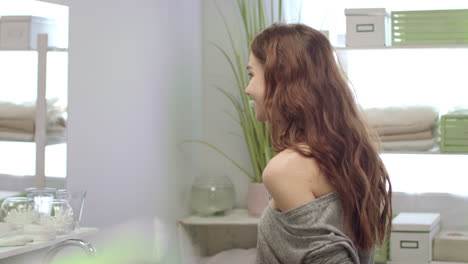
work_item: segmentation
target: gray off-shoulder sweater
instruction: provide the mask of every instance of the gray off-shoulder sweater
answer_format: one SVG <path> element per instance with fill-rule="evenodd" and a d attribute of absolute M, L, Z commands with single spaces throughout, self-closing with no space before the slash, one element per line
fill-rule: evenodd
<path fill-rule="evenodd" d="M 375 248 L 369 251 L 362 251 L 357 249 L 352 241 L 343 231 L 343 212 L 341 203 L 338 192 L 332 192 L 318 198 L 308 203 L 284 212 L 280 212 L 272 208 L 270 204 L 266 208 L 258 227 L 257 249 L 256 264 L 339 264 L 374 264 L 374 258 Z"/>

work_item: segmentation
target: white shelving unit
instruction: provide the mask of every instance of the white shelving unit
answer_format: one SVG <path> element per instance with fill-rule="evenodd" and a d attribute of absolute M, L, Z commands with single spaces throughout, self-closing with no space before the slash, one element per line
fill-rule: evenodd
<path fill-rule="evenodd" d="M 352 51 L 369 52 L 389 51 L 390 50 L 393 52 L 399 52 L 399 50 L 435 50 L 433 51 L 444 49 L 468 49 L 468 45 L 411 45 L 406 46 L 396 46 L 374 47 L 334 47 L 339 57 L 345 72 L 348 72 L 348 58 L 347 53 Z M 468 153 L 452 153 L 442 152 L 438 145 L 427 151 L 384 151 L 380 154 L 393 155 L 457 155 L 461 155 L 466 156 Z M 440 264 L 445 264 L 454 263 L 465 264 L 467 263 L 457 262 L 432 261 L 429 263 Z M 397 262 L 388 261 L 385 263 L 389 264 L 393 263 L 396 264 Z"/>
<path fill-rule="evenodd" d="M 35 121 L 34 142 L 36 146 L 35 185 L 36 187 L 41 188 L 45 187 L 46 178 L 45 177 L 45 147 L 48 145 L 62 143 L 66 141 L 65 137 L 57 139 L 49 139 L 47 136 L 47 110 L 46 87 L 47 65 L 47 56 L 48 52 L 66 52 L 68 49 L 48 48 L 48 38 L 47 34 L 39 34 L 37 37 L 37 49 L 35 50 L 1 49 L 0 51 L 30 51 L 37 52 L 38 56 L 37 63 L 38 63 L 37 74 L 37 91 L 36 106 Z"/>
<path fill-rule="evenodd" d="M 46 79 L 47 59 L 48 39 L 47 35 L 40 34 L 37 38 L 38 52 L 38 79 L 36 105 L 35 131 L 36 153 L 36 188 L 45 188 L 45 154 L 47 123 L 47 111 L 46 88 Z"/>
<path fill-rule="evenodd" d="M 425 49 L 435 49 L 433 50 L 442 49 L 468 49 L 468 45 L 464 44 L 460 44 L 458 45 L 455 44 L 451 45 L 412 45 L 388 46 L 366 47 L 352 47 L 336 46 L 334 47 L 336 51 L 340 61 L 342 67 L 345 72 L 348 72 L 348 59 L 347 52 L 350 51 L 370 51 L 370 52 L 382 50 L 402 50 Z M 419 154 L 424 155 L 428 154 L 435 155 L 468 155 L 468 153 L 464 153 L 462 152 L 458 153 L 454 152 L 450 153 L 441 151 L 438 145 L 433 148 L 429 150 L 425 151 L 403 151 L 405 150 L 397 151 L 384 151 L 380 154 Z"/>

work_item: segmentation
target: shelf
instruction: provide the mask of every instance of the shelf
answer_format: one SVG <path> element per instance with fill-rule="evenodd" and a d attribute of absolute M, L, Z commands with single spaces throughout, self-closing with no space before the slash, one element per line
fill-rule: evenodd
<path fill-rule="evenodd" d="M 385 151 L 385 150 L 380 153 L 381 154 L 413 154 L 432 155 L 468 155 L 468 153 L 464 153 L 462 152 L 459 153 L 455 152 L 441 152 L 439 146 L 438 146 L 426 151 L 407 151 L 403 150 Z"/>
<path fill-rule="evenodd" d="M 39 50 L 35 49 L 0 49 L 0 51 L 15 52 L 28 52 L 33 51 L 37 52 Z M 66 48 L 54 48 L 52 47 L 47 49 L 48 52 L 68 52 L 68 49 Z"/>
<path fill-rule="evenodd" d="M 259 218 L 249 216 L 246 209 L 234 209 L 223 216 L 215 216 L 205 217 L 194 215 L 188 217 L 178 222 L 184 225 L 196 225 L 200 226 L 207 225 L 257 225 L 261 219 Z"/>
<path fill-rule="evenodd" d="M 451 153 L 436 151 L 438 152 L 426 151 L 405 151 L 401 150 L 403 151 L 384 151 L 379 154 L 412 154 L 431 155 L 468 155 L 468 153 L 457 153 L 455 152 Z"/>
<path fill-rule="evenodd" d="M 39 0 L 37 1 L 44 2 L 52 4 L 56 4 L 68 6 L 70 5 L 70 0 Z"/>
<path fill-rule="evenodd" d="M 2 259 L 21 254 L 48 247 L 53 246 L 63 241 L 70 239 L 80 239 L 86 236 L 91 235 L 97 232 L 98 230 L 97 228 L 83 227 L 78 230 L 66 235 L 62 235 L 58 236 L 55 240 L 49 241 L 38 241 L 27 244 L 24 246 L 0 247 L 0 259 Z"/>
<path fill-rule="evenodd" d="M 66 143 L 66 138 L 65 136 L 57 137 L 59 136 L 56 136 L 48 138 L 47 137 L 46 146 L 59 144 Z M 0 142 L 12 142 L 31 143 L 36 143 L 35 141 L 29 140 L 10 139 L 1 138 L 0 136 Z"/>
<path fill-rule="evenodd" d="M 459 44 L 461 45 L 452 44 L 454 45 L 410 45 L 402 46 L 404 45 L 398 46 L 387 46 L 367 47 L 335 47 L 336 50 L 379 50 L 400 49 L 443 49 L 464 48 L 468 48 L 468 45 L 464 44 Z"/>

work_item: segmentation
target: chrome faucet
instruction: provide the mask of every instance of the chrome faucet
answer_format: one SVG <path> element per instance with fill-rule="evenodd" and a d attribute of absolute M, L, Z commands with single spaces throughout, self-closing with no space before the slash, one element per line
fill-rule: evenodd
<path fill-rule="evenodd" d="M 95 256 L 96 254 L 96 250 L 92 244 L 88 242 L 84 241 L 80 239 L 70 239 L 63 241 L 53 246 L 49 249 L 45 255 L 43 262 L 43 264 L 49 264 L 53 259 L 59 252 L 59 251 L 65 247 L 70 246 L 77 246 L 84 250 L 87 255 L 90 256 Z"/>

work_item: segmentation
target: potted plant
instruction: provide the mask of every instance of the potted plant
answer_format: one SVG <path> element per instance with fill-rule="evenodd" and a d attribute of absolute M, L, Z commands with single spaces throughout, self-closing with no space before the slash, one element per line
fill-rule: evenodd
<path fill-rule="evenodd" d="M 228 114 L 233 120 L 241 126 L 244 138 L 248 151 L 253 172 L 249 172 L 216 146 L 205 141 L 199 140 L 192 140 L 189 142 L 197 142 L 208 146 L 223 156 L 244 173 L 252 181 L 249 185 L 247 203 L 248 211 L 251 216 L 260 216 L 268 202 L 269 196 L 262 182 L 262 173 L 267 164 L 276 153 L 273 150 L 271 144 L 268 124 L 259 122 L 255 118 L 255 113 L 253 108 L 251 107 L 249 98 L 244 92 L 249 80 L 245 68 L 248 63 L 248 57 L 250 53 L 250 46 L 255 36 L 272 23 L 282 21 L 282 1 L 270 1 L 267 5 L 261 0 L 254 1 L 250 0 L 237 0 L 237 6 L 242 22 L 242 26 L 241 30 L 244 35 L 242 43 L 232 37 L 232 28 L 227 24 L 225 16 L 215 1 L 217 9 L 223 20 L 230 42 L 230 50 L 214 44 L 228 62 L 236 81 L 237 94 L 222 88 L 218 87 L 218 90 L 226 96 L 235 108 L 237 112 L 237 117 L 229 113 Z"/>

